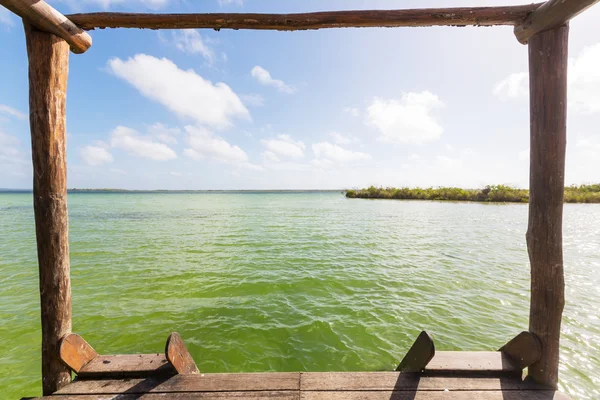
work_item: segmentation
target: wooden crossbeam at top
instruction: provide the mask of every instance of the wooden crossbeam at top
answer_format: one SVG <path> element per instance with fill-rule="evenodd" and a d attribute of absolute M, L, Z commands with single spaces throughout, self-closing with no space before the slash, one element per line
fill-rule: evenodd
<path fill-rule="evenodd" d="M 287 31 L 317 29 L 351 27 L 414 27 L 437 26 L 481 26 L 510 25 L 515 26 L 515 34 L 520 43 L 526 43 L 529 38 L 535 34 L 564 24 L 574 17 L 600 0 L 550 0 L 544 3 L 514 6 L 443 8 L 397 10 L 366 10 L 321 12 L 289 14 L 221 13 L 187 14 L 154 14 L 105 12 L 78 14 L 64 16 L 42 0 L 0 0 L 0 4 L 17 14 L 37 28 L 54 34 L 66 40 L 74 53 L 83 53 L 92 45 L 91 37 L 84 31 L 99 28 L 195 29 L 234 29 L 279 30 Z"/>

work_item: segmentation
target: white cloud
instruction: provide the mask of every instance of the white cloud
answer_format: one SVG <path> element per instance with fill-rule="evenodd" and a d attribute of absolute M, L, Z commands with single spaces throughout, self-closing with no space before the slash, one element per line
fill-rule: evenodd
<path fill-rule="evenodd" d="M 27 119 L 27 115 L 21 112 L 16 109 L 6 105 L 2 104 L 0 104 L 0 113 L 2 113 L 10 115 L 19 119 L 23 120 Z"/>
<path fill-rule="evenodd" d="M 337 145 L 326 142 L 321 142 L 312 145 L 312 149 L 317 159 L 326 160 L 339 163 L 346 163 L 366 160 L 370 160 L 371 156 L 366 153 L 353 151 L 345 149 Z"/>
<path fill-rule="evenodd" d="M 180 135 L 181 131 L 179 128 L 170 128 L 160 123 L 156 123 L 148 127 L 148 133 L 154 137 L 158 140 L 164 143 L 173 144 L 177 144 L 179 141 L 175 137 Z"/>
<path fill-rule="evenodd" d="M 261 153 L 261 157 L 265 163 L 275 163 L 280 162 L 280 160 L 278 156 L 274 153 L 268 150 Z"/>
<path fill-rule="evenodd" d="M 212 132 L 202 127 L 186 126 L 185 129 L 188 134 L 188 142 L 190 147 L 184 150 L 184 154 L 190 158 L 197 160 L 203 159 L 208 157 L 216 160 L 222 162 L 234 164 L 239 164 L 246 163 L 248 159 L 247 155 L 240 147 L 232 145 L 222 138 L 213 134 Z"/>
<path fill-rule="evenodd" d="M 529 160 L 530 156 L 530 150 L 528 149 L 524 150 L 523 150 L 518 153 L 518 159 L 522 161 Z"/>
<path fill-rule="evenodd" d="M 353 116 L 353 117 L 357 117 L 361 114 L 360 113 L 358 108 L 349 107 L 345 107 L 344 106 L 343 111 Z"/>
<path fill-rule="evenodd" d="M 304 152 L 305 146 L 303 142 L 299 141 L 295 141 L 288 135 L 278 135 L 276 139 L 262 139 L 261 142 L 263 146 L 267 148 L 271 152 L 279 156 L 287 157 L 296 159 L 304 157 Z"/>
<path fill-rule="evenodd" d="M 135 3 L 135 6 L 142 6 L 151 9 L 158 9 L 163 8 L 171 2 L 174 2 L 174 0 L 60 0 L 64 3 L 67 3 L 71 8 L 79 10 L 82 5 L 97 5 L 106 10 L 112 7 L 123 5 L 131 6 L 132 3 Z"/>
<path fill-rule="evenodd" d="M 504 100 L 512 98 L 516 98 L 523 97 L 527 96 L 529 92 L 529 86 L 528 73 L 523 72 L 521 73 L 515 73 L 511 74 L 506 78 L 495 85 L 493 89 L 493 94 L 500 98 Z"/>
<path fill-rule="evenodd" d="M 83 160 L 85 164 L 92 166 L 97 166 L 112 162 L 113 162 L 113 157 L 105 148 L 96 146 L 85 146 L 79 150 L 79 157 Z"/>
<path fill-rule="evenodd" d="M 31 161 L 27 159 L 24 153 L 19 149 L 20 145 L 19 139 L 13 136 L 4 133 L 0 131 L 0 165 L 21 166 L 29 165 Z"/>
<path fill-rule="evenodd" d="M 185 29 L 171 32 L 172 41 L 177 49 L 188 54 L 201 54 L 209 65 L 213 65 L 215 61 L 215 53 L 198 31 L 194 29 Z"/>
<path fill-rule="evenodd" d="M 275 87 L 279 91 L 285 93 L 292 94 L 296 92 L 296 88 L 288 85 L 283 81 L 278 79 L 273 79 L 269 71 L 260 66 L 256 66 L 252 68 L 251 74 L 259 83 L 263 85 Z"/>
<path fill-rule="evenodd" d="M 411 92 L 402 94 L 400 100 L 375 98 L 366 110 L 367 114 L 366 123 L 375 127 L 381 132 L 380 140 L 393 143 L 424 143 L 436 140 L 443 134 L 443 128 L 432 115 L 433 109 L 445 106 L 438 96 L 427 91 L 417 93 Z"/>
<path fill-rule="evenodd" d="M 568 98 L 569 106 L 582 113 L 593 113 L 600 112 L 600 67 L 600 42 L 594 45 L 585 47 L 577 57 L 569 59 L 568 74 Z M 502 99 L 527 97 L 529 93 L 529 79 L 527 71 L 519 73 L 514 73 L 496 84 L 493 90 L 493 94 Z"/>
<path fill-rule="evenodd" d="M 110 143 L 112 147 L 123 149 L 130 154 L 154 160 L 163 161 L 177 158 L 175 151 L 165 144 L 153 141 L 151 137 L 142 135 L 130 128 L 118 125 L 112 133 Z"/>
<path fill-rule="evenodd" d="M 243 6 L 244 2 L 244 0 L 218 0 L 219 5 L 221 6 L 225 6 L 229 5 L 234 4 L 238 6 Z"/>
<path fill-rule="evenodd" d="M 188 70 L 179 69 L 172 61 L 165 58 L 160 59 L 143 54 L 139 54 L 125 61 L 118 58 L 114 58 L 108 61 L 108 67 L 115 75 L 131 84 L 143 95 L 161 104 L 181 117 L 191 118 L 200 123 L 217 128 L 225 128 L 233 125 L 232 118 L 239 118 L 250 119 L 250 114 L 238 96 L 224 82 L 214 84 L 195 73 L 192 69 Z"/>
<path fill-rule="evenodd" d="M 336 144 L 345 145 L 356 143 L 360 142 L 357 138 L 345 136 L 339 133 L 335 132 L 331 132 L 330 134 L 329 132 L 329 136 L 333 138 L 333 139 Z"/>

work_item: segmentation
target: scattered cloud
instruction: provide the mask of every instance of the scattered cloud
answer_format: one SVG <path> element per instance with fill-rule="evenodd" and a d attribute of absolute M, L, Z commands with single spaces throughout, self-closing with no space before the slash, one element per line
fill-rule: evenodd
<path fill-rule="evenodd" d="M 525 150 L 520 151 L 518 155 L 519 160 L 523 161 L 528 160 L 529 160 L 530 156 L 530 151 L 529 149 L 525 149 Z"/>
<path fill-rule="evenodd" d="M 133 155 L 159 161 L 169 160 L 177 158 L 175 151 L 165 144 L 158 142 L 152 140 L 152 137 L 140 134 L 133 129 L 118 125 L 112 133 L 110 143 L 112 147 L 122 149 Z"/>
<path fill-rule="evenodd" d="M 529 86 L 528 73 L 523 72 L 521 73 L 515 73 L 511 74 L 506 78 L 496 84 L 493 89 L 493 94 L 503 100 L 522 97 L 526 97 L 529 92 Z"/>
<path fill-rule="evenodd" d="M 192 29 L 184 29 L 170 32 L 172 41 L 176 48 L 189 55 L 198 54 L 202 55 L 209 65 L 213 65 L 215 61 L 215 54 L 213 49 L 209 45 L 208 41 L 202 37 L 198 30 Z"/>
<path fill-rule="evenodd" d="M 94 146 L 85 146 L 79 150 L 79 156 L 84 163 L 91 166 L 99 166 L 104 164 L 113 162 L 113 156 L 104 147 Z"/>
<path fill-rule="evenodd" d="M 286 157 L 290 158 L 297 159 L 304 157 L 304 153 L 305 147 L 304 143 L 300 141 L 295 141 L 288 135 L 279 135 L 274 139 L 265 139 L 261 140 L 262 145 L 270 152 L 274 154 L 278 157 Z"/>
<path fill-rule="evenodd" d="M 25 166 L 30 164 L 30 160 L 28 160 L 25 154 L 19 148 L 21 144 L 18 138 L 11 135 L 6 134 L 0 131 L 0 165 L 13 166 Z"/>
<path fill-rule="evenodd" d="M 177 0 L 60 0 L 60 1 L 69 5 L 73 9 L 79 10 L 84 5 L 91 5 L 100 6 L 101 8 L 106 10 L 112 8 L 120 6 L 131 6 L 132 3 L 135 3 L 135 7 L 140 6 L 155 10 L 163 8 L 169 4 L 174 2 Z"/>
<path fill-rule="evenodd" d="M 148 133 L 159 141 L 169 144 L 177 144 L 178 142 L 176 137 L 180 135 L 181 131 L 179 128 L 170 128 L 163 124 L 159 123 L 156 123 L 148 127 Z"/>
<path fill-rule="evenodd" d="M 342 145 L 346 145 L 356 143 L 360 142 L 358 138 L 345 136 L 339 133 L 335 132 L 330 132 L 329 135 L 334 141 L 337 144 Z"/>
<path fill-rule="evenodd" d="M 243 103 L 247 106 L 261 107 L 264 106 L 265 100 L 263 96 L 259 94 L 244 94 L 240 96 L 242 100 Z"/>
<path fill-rule="evenodd" d="M 600 65 L 600 42 L 594 45 L 585 47 L 577 57 L 569 59 L 568 74 L 568 96 L 569 106 L 573 107 L 576 111 L 587 114 L 600 112 L 600 70 L 597 65 Z M 524 98 L 529 95 L 529 77 L 527 72 L 512 73 L 505 79 L 497 83 L 493 89 L 493 94 L 501 99 Z"/>
<path fill-rule="evenodd" d="M 239 6 L 243 6 L 244 2 L 244 0 L 218 0 L 219 6 L 235 5 Z"/>
<path fill-rule="evenodd" d="M 268 150 L 261 153 L 261 157 L 265 163 L 273 163 L 280 162 L 280 160 L 278 156 L 274 153 Z"/>
<path fill-rule="evenodd" d="M 344 112 L 349 114 L 353 116 L 354 117 L 358 117 L 360 114 L 360 112 L 358 108 L 348 107 L 344 107 L 343 110 Z"/>
<path fill-rule="evenodd" d="M 296 92 L 296 88 L 288 85 L 283 81 L 278 79 L 273 79 L 269 71 L 260 66 L 256 66 L 251 70 L 251 75 L 262 85 L 275 87 L 279 92 L 285 93 L 292 94 Z"/>
<path fill-rule="evenodd" d="M 232 145 L 222 138 L 214 134 L 206 128 L 193 126 L 186 126 L 185 129 L 188 135 L 188 143 L 190 147 L 185 149 L 184 154 L 188 157 L 197 160 L 209 158 L 222 162 L 234 164 L 246 163 L 249 160 L 247 154 L 238 146 Z"/>
<path fill-rule="evenodd" d="M 14 108 L 11 107 L 3 104 L 0 104 L 0 113 L 7 114 L 17 118 L 23 120 L 27 119 L 27 115 Z"/>
<path fill-rule="evenodd" d="M 183 70 L 170 60 L 165 58 L 160 59 L 143 54 L 139 54 L 125 61 L 115 57 L 107 62 L 110 71 L 133 86 L 144 96 L 161 104 L 179 116 L 191 118 L 201 124 L 205 124 L 218 129 L 228 128 L 233 125 L 232 119 L 237 118 L 250 119 L 250 114 L 240 99 L 229 86 L 221 82 L 215 84 L 199 75 L 191 69 Z"/>
<path fill-rule="evenodd" d="M 333 163 L 346 163 L 359 161 L 370 160 L 371 156 L 366 153 L 348 150 L 337 145 L 326 142 L 321 142 L 312 145 L 312 149 L 315 155 L 320 162 Z"/>
<path fill-rule="evenodd" d="M 432 114 L 433 110 L 444 106 L 438 96 L 428 91 L 403 93 L 400 99 L 387 99 L 375 98 L 367 108 L 366 123 L 377 128 L 381 134 L 380 141 L 395 143 L 411 143 L 420 144 L 437 140 L 442 134 L 444 130 Z"/>

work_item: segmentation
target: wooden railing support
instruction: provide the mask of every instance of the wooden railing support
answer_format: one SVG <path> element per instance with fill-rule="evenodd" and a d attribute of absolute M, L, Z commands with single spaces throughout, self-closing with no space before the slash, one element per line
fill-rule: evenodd
<path fill-rule="evenodd" d="M 32 144 L 33 176 L 33 198 L 36 229 L 41 307 L 42 347 L 42 382 L 44 395 L 50 394 L 72 381 L 69 368 L 61 361 L 59 353 L 59 341 L 67 333 L 71 332 L 71 298 L 66 179 L 66 98 L 68 71 L 69 46 L 66 41 L 52 34 L 40 31 L 25 22 L 25 28 L 29 66 L 29 89 L 30 125 Z"/>
<path fill-rule="evenodd" d="M 539 338 L 542 348 L 541 358 L 527 369 L 529 376 L 540 383 L 556 387 L 558 382 L 559 344 L 561 321 L 564 304 L 564 282 L 562 240 L 562 218 L 563 212 L 567 101 L 568 24 L 536 34 L 529 40 L 530 110 L 530 190 L 528 230 L 526 236 L 531 268 L 531 296 L 529 330 Z"/>

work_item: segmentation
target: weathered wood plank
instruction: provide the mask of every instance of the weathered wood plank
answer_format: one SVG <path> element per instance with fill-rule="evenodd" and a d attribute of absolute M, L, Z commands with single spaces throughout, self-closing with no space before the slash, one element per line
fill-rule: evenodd
<path fill-rule="evenodd" d="M 507 356 L 500 352 L 490 352 L 445 351 L 441 352 L 437 352 L 425 369 L 425 373 L 450 375 L 487 376 L 511 376 L 520 377 L 522 372 L 521 368 L 512 360 Z"/>
<path fill-rule="evenodd" d="M 79 372 L 82 367 L 98 356 L 97 352 L 79 335 L 71 333 L 62 338 L 59 345 L 61 360 L 75 372 Z"/>
<path fill-rule="evenodd" d="M 174 332 L 169 335 L 165 348 L 165 354 L 167 359 L 179 374 L 198 374 L 199 371 L 191 355 L 187 349 L 182 339 L 178 333 Z"/>
<path fill-rule="evenodd" d="M 261 400 L 271 400 L 275 399 L 282 400 L 300 400 L 300 392 L 281 391 L 283 392 L 271 391 L 258 391 L 256 392 L 248 391 L 242 392 L 210 392 L 188 393 L 156 393 L 140 395 L 139 394 L 99 395 L 69 395 L 47 396 L 36 400 L 167 400 L 179 400 L 210 399 Z"/>
<path fill-rule="evenodd" d="M 541 3 L 518 6 L 487 7 L 438 8 L 434 9 L 382 10 L 340 11 L 293 14 L 226 14 L 222 13 L 208 14 L 146 14 L 106 12 L 100 13 L 74 14 L 66 16 L 83 29 L 108 28 L 185 29 L 189 28 L 228 29 L 285 30 L 300 30 L 351 27 L 407 27 L 430 26 L 461 26 L 470 25 L 481 26 L 504 25 L 516 25 L 524 21 L 528 14 L 537 8 Z"/>
<path fill-rule="evenodd" d="M 33 169 L 33 197 L 39 269 L 39 282 L 41 306 L 42 346 L 42 378 L 43 394 L 50 394 L 71 381 L 70 369 L 61 361 L 59 354 L 59 341 L 63 336 L 71 331 L 71 294 L 68 228 L 66 166 L 66 100 L 69 58 L 69 46 L 63 39 L 48 33 L 40 31 L 26 23 L 25 30 L 29 63 L 29 98 Z"/>
<path fill-rule="evenodd" d="M 301 373 L 301 381 L 300 388 L 304 391 L 410 391 L 418 390 L 422 391 L 457 390 L 547 390 L 547 387 L 530 382 L 526 382 L 510 377 L 493 378 L 479 377 L 475 378 L 461 377 L 433 377 L 412 373 L 386 372 L 328 372 L 326 373 Z"/>
<path fill-rule="evenodd" d="M 435 348 L 433 340 L 426 331 L 422 331 L 396 369 L 396 371 L 411 372 L 421 372 L 427 365 L 435 355 Z"/>
<path fill-rule="evenodd" d="M 523 23 L 516 26 L 514 30 L 515 35 L 520 42 L 526 44 L 531 37 L 540 32 L 552 29 L 567 23 L 573 18 L 579 14 L 600 1 L 600 0 L 549 0 L 541 5 L 527 17 Z"/>
<path fill-rule="evenodd" d="M 404 391 L 388 392 L 383 391 L 371 392 L 307 392 L 301 392 L 301 400 L 406 400 L 569 400 L 569 396 L 551 391 L 446 391 L 428 391 L 408 392 Z"/>
<path fill-rule="evenodd" d="M 42 0 L 0 0 L 0 4 L 13 12 L 23 18 L 23 20 L 43 31 L 51 33 L 63 39 L 70 45 L 71 49 L 74 53 L 83 53 L 91 46 L 92 40 L 89 34 L 81 29 L 73 23 L 66 17 Z"/>
<path fill-rule="evenodd" d="M 189 392 L 248 391 L 275 391 L 300 390 L 300 373 L 240 373 L 238 374 L 200 374 L 176 375 L 169 378 L 163 378 L 157 377 L 142 379 L 84 380 L 76 381 L 57 392 L 59 394 L 92 394 L 111 393 L 116 394 L 120 393 L 177 392 Z"/>
<path fill-rule="evenodd" d="M 526 236 L 531 268 L 531 285 L 529 330 L 537 336 L 542 345 L 542 354 L 540 359 L 528 368 L 529 375 L 539 382 L 555 387 L 558 382 L 559 347 L 561 321 L 564 304 L 564 281 L 562 239 L 562 218 L 563 214 L 567 103 L 568 26 L 564 25 L 552 30 L 536 34 L 529 42 L 530 112 L 530 189 L 528 230 Z"/>
<path fill-rule="evenodd" d="M 177 372 L 168 361 L 164 354 L 137 354 L 133 355 L 99 355 L 81 368 L 78 374 L 79 378 L 124 377 L 145 377 L 151 375 L 175 375 Z"/>
<path fill-rule="evenodd" d="M 498 350 L 508 356 L 519 365 L 520 368 L 523 369 L 531 365 L 540 359 L 542 350 L 541 343 L 533 333 L 524 331 L 522 332 L 512 339 L 501 348 Z"/>

